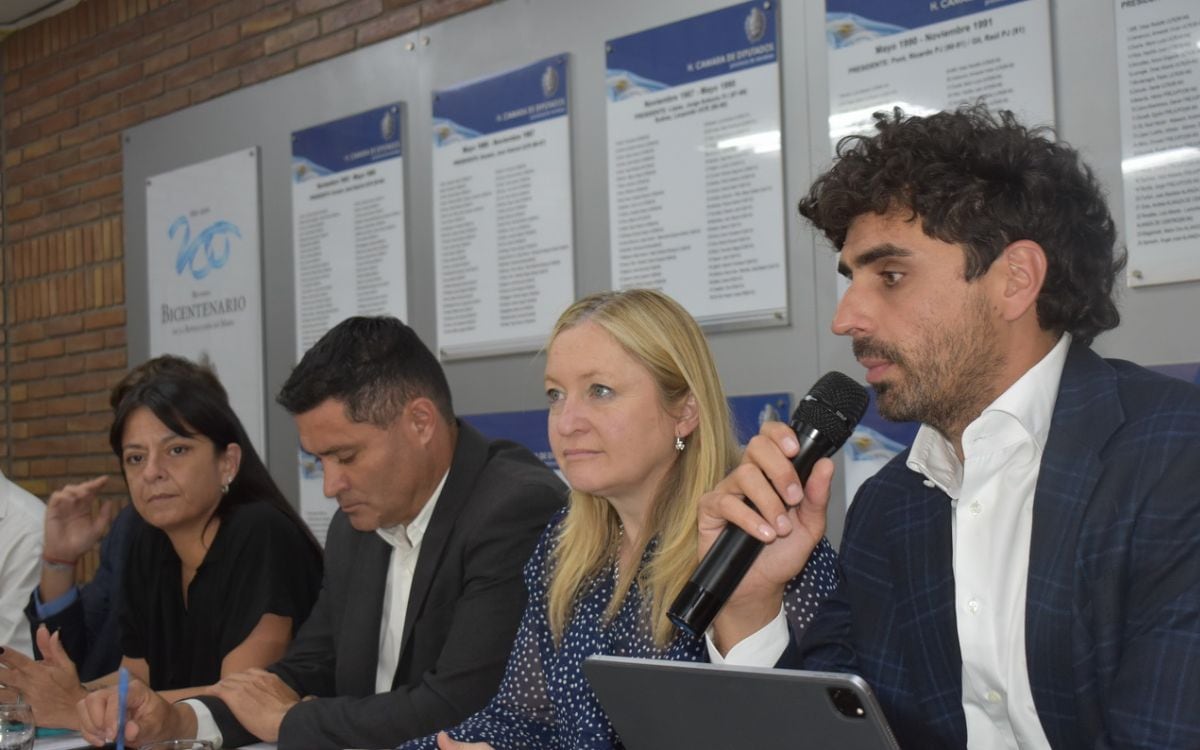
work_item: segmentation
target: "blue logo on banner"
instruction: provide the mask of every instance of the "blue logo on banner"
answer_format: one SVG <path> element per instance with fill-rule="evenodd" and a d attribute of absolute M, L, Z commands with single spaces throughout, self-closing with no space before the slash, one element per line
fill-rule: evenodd
<path fill-rule="evenodd" d="M 767 17 L 759 7 L 753 7 L 750 10 L 744 22 L 743 26 L 748 42 L 752 43 L 756 43 L 762 39 L 766 32 L 767 28 Z"/>
<path fill-rule="evenodd" d="M 181 275 L 188 270 L 196 281 L 205 278 L 211 271 L 223 267 L 229 259 L 231 251 L 231 235 L 240 239 L 241 235 L 236 225 L 224 220 L 217 221 L 207 227 L 192 240 L 190 225 L 187 216 L 179 216 L 168 228 L 168 239 L 175 239 L 175 235 L 182 229 L 182 235 L 175 265 L 176 274 Z M 223 244 L 219 250 L 214 248 L 214 241 L 223 238 Z M 197 260 L 203 261 L 198 265 Z"/>
<path fill-rule="evenodd" d="M 384 114 L 380 121 L 380 134 L 383 141 L 390 141 L 395 137 L 397 125 L 397 117 L 394 109 L 388 109 Z"/>
<path fill-rule="evenodd" d="M 557 91 L 559 86 L 560 78 L 556 68 L 553 66 L 547 66 L 543 72 L 541 80 L 542 91 L 545 98 L 551 98 Z"/>

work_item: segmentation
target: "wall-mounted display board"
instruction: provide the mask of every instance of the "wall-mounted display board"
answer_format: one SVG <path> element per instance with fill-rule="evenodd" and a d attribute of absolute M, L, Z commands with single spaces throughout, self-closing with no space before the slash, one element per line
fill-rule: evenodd
<path fill-rule="evenodd" d="M 262 265 L 263 348 L 242 347 L 234 371 L 220 365 L 222 378 L 240 377 L 256 364 L 247 353 L 263 351 L 266 393 L 276 393 L 297 360 L 296 213 L 292 135 L 299 129 L 402 101 L 407 318 L 424 341 L 439 349 L 434 168 L 433 93 L 540 60 L 569 55 L 569 76 L 561 77 L 577 95 L 570 99 L 569 191 L 574 290 L 576 296 L 621 285 L 614 273 L 615 213 L 634 210 L 616 203 L 609 117 L 619 104 L 637 108 L 646 95 L 615 102 L 605 93 L 607 68 L 638 69 L 608 55 L 606 42 L 725 9 L 738 0 L 525 0 L 494 3 L 140 124 L 123 133 L 124 262 L 130 365 L 149 357 L 151 330 L 162 318 L 150 295 L 146 179 L 257 144 Z M 731 330 L 709 324 L 705 329 L 728 393 L 802 392 L 824 372 L 835 368 L 857 378 L 862 373 L 847 339 L 828 330 L 837 302 L 833 252 L 795 213 L 795 204 L 830 161 L 829 117 L 835 64 L 826 2 L 785 1 L 742 5 L 725 26 L 731 43 L 687 57 L 695 72 L 712 73 L 710 60 L 766 43 L 745 41 L 753 6 L 764 14 L 763 41 L 774 34 L 776 62 L 731 72 L 740 91 L 746 76 L 776 68 L 780 152 L 764 137 L 765 158 L 778 158 L 782 184 L 771 213 L 755 214 L 745 233 L 774 268 L 750 281 L 756 293 L 786 313 L 785 324 Z M 960 71 L 965 98 L 996 85 L 1018 109 L 1045 100 L 1054 80 L 1053 114 L 1061 137 L 1081 151 L 1109 192 L 1114 218 L 1122 234 L 1134 226 L 1120 200 L 1122 131 L 1116 82 L 1118 14 L 1175 2 L 1068 0 L 938 2 L 948 13 L 973 12 L 901 23 L 910 31 L 880 36 L 879 43 L 918 36 L 906 46 L 900 84 L 932 78 L 947 89 L 947 68 L 972 64 L 955 45 L 963 33 L 932 40 L 949 62 L 929 72 L 919 66 L 940 53 L 909 57 L 909 48 L 930 44 L 926 34 L 988 19 L 994 24 L 979 31 L 980 62 L 1007 55 L 1015 67 L 982 74 L 983 67 Z M 1199 281 L 1120 289 L 1121 326 L 1096 340 L 1101 353 L 1145 363 L 1194 362 L 1200 349 L 1200 327 L 1170 325 L 1196 317 Z M 479 358 L 447 358 L 443 362 L 459 413 L 474 414 L 543 408 L 542 358 L 526 351 Z M 751 151 L 716 153 L 685 149 L 667 152 L 646 178 L 664 180 L 664 200 L 684 194 L 692 227 L 711 232 L 709 210 L 733 210 L 700 185 L 707 169 L 728 168 L 730 181 L 744 178 L 738 161 Z M 268 465 L 289 498 L 298 498 L 296 428 L 288 413 L 267 399 Z M 707 248 L 682 269 L 671 266 L 669 294 L 708 296 Z M 707 111 L 645 126 L 648 132 L 704 140 L 685 129 L 711 117 Z M 687 161 L 699 176 L 689 183 L 678 177 L 676 162 Z M 1019 25 L 1025 47 L 1013 56 L 1006 49 Z M 1050 65 L 1033 38 L 1053 37 Z M 784 246 L 763 237 L 772 223 L 782 227 Z M 878 5 L 929 8 L 929 2 L 882 0 Z M 1036 14 L 1036 22 L 1016 23 L 1005 12 Z M 829 532 L 836 541 L 841 519 L 832 512 Z M 1049 104 L 1030 118 L 1050 122 Z M 732 203 L 740 189 L 731 182 L 724 198 Z M 730 159 L 724 167 L 708 166 L 708 158 Z M 680 88 L 710 86 L 707 77 Z M 1033 60 L 1037 73 L 1017 75 Z M 1190 2 L 1183 2 L 1184 15 L 1195 18 Z M 841 92 L 869 85 L 838 85 Z"/>
<path fill-rule="evenodd" d="M 984 100 L 992 109 L 1011 109 L 1027 124 L 1053 125 L 1054 99 L 1048 0 L 993 0 L 987 3 L 914 0 L 826 0 L 826 41 L 829 52 L 829 137 L 833 146 L 844 136 L 873 131 L 873 113 L 898 107 L 910 114 L 928 114 L 956 105 Z"/>
<path fill-rule="evenodd" d="M 543 344 L 559 313 L 574 299 L 573 230 L 567 56 L 559 55 L 498 75 L 433 92 L 433 184 L 438 333 L 438 348 L 445 359 L 535 350 Z"/>
<path fill-rule="evenodd" d="M 1128 250 L 1127 281 L 1130 287 L 1200 279 L 1200 6 L 1193 0 L 1155 0 L 1149 3 L 1115 0 L 1123 188 Z"/>
<path fill-rule="evenodd" d="M 406 320 L 408 316 L 401 105 L 396 102 L 291 133 L 291 175 L 296 355 L 298 359 L 329 329 L 348 316 L 390 314 Z M 321 463 L 300 448 L 300 513 L 322 543 L 336 506 L 323 497 Z"/>
<path fill-rule="evenodd" d="M 258 148 L 248 148 L 149 177 L 145 180 L 147 289 L 149 312 L 149 357 L 170 353 L 211 365 L 226 388 L 232 405 L 259 453 L 265 452 L 263 361 L 263 335 L 259 222 Z"/>
<path fill-rule="evenodd" d="M 607 96 L 609 203 L 612 282 L 614 288 L 651 287 L 668 292 L 704 324 L 779 324 L 787 319 L 777 6 L 768 0 L 741 4 L 607 41 Z"/>

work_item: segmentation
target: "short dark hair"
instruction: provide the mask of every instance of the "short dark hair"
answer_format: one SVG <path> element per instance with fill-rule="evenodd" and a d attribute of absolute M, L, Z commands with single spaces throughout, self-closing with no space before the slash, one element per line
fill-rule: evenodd
<path fill-rule="evenodd" d="M 1038 324 L 1045 330 L 1070 332 L 1075 340 L 1088 344 L 1101 332 L 1118 326 L 1119 314 L 1113 299 L 1114 280 L 1125 264 L 1125 255 L 1115 251 L 1115 228 L 1101 186 L 1075 149 L 1056 140 L 1048 128 L 1026 128 L 1007 110 L 994 115 L 981 103 L 925 117 L 907 116 L 900 110 L 875 114 L 877 133 L 871 136 L 850 136 L 838 142 L 836 163 L 814 183 L 798 209 L 841 250 L 851 223 L 860 215 L 904 211 L 921 220 L 923 231 L 933 238 L 965 247 L 966 280 L 982 276 L 1008 244 L 1025 238 L 1038 243 L 1047 255 L 1048 271 L 1037 304 Z"/>
<path fill-rule="evenodd" d="M 140 384 L 148 381 L 161 374 L 174 374 L 184 378 L 195 378 L 211 389 L 224 400 L 228 401 L 227 392 L 209 364 L 204 362 L 198 363 L 177 355 L 165 354 L 148 360 L 128 372 L 110 391 L 110 405 L 115 413 L 123 397 Z"/>
<path fill-rule="evenodd" d="M 302 357 L 277 396 L 277 402 L 293 415 L 305 413 L 331 398 L 344 402 L 349 419 L 382 427 L 391 423 L 411 399 L 421 396 L 431 399 L 447 422 L 453 423 L 454 415 L 450 392 L 442 367 L 434 355 L 409 326 L 391 316 L 368 317 L 356 316 L 343 321 L 329 331 Z"/>

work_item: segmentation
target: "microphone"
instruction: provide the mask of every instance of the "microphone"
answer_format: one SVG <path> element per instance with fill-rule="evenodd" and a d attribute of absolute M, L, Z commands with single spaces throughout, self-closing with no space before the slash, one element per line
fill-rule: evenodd
<path fill-rule="evenodd" d="M 833 455 L 846 441 L 865 412 L 868 402 L 867 391 L 850 377 L 833 370 L 821 377 L 795 409 L 790 424 L 800 443 L 799 453 L 791 460 L 801 481 L 806 483 L 817 460 Z M 678 628 L 694 636 L 702 636 L 751 566 L 765 545 L 735 525 L 729 524 L 721 533 L 668 610 L 668 617 Z"/>

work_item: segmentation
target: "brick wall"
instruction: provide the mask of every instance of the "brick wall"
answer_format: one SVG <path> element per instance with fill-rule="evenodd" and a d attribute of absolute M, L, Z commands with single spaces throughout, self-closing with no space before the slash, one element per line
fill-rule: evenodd
<path fill-rule="evenodd" d="M 127 370 L 123 252 L 121 130 L 492 2 L 488 0 L 85 0 L 72 9 L 0 40 L 3 84 L 0 100 L 3 264 L 0 268 L 0 369 L 7 385 L 0 407 L 0 462 L 7 476 L 43 498 L 63 484 L 118 470 L 107 444 L 109 417 L 107 391 Z M 122 496 L 123 482 L 109 481 L 107 492 Z M 95 568 L 94 555 L 84 563 L 85 573 Z"/>

